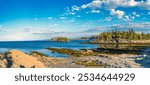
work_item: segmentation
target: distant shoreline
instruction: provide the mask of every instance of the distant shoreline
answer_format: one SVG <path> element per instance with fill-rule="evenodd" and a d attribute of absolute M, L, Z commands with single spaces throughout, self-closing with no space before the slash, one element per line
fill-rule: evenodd
<path fill-rule="evenodd" d="M 83 44 L 137 44 L 141 45 L 142 44 L 146 44 L 144 45 L 149 44 L 150 46 L 150 40 L 130 40 L 132 41 L 127 43 L 123 42 L 119 43 L 114 43 L 107 41 L 93 42 L 85 41 L 87 42 L 80 42 Z"/>

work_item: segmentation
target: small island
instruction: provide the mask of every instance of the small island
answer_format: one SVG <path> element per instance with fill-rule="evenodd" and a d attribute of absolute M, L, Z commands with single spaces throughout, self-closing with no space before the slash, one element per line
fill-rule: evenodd
<path fill-rule="evenodd" d="M 51 41 L 62 42 L 69 42 L 71 40 L 69 38 L 65 37 L 54 37 L 56 38 L 51 38 Z"/>

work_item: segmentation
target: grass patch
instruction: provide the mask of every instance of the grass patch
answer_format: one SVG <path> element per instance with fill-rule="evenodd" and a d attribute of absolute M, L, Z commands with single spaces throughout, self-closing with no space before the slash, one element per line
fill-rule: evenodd
<path fill-rule="evenodd" d="M 34 55 L 34 54 L 38 55 L 42 57 L 42 56 L 49 57 L 49 56 L 40 52 L 36 51 L 32 51 L 31 50 L 30 55 Z"/>
<path fill-rule="evenodd" d="M 54 52 L 56 52 L 61 54 L 65 54 L 77 57 L 88 56 L 95 56 L 99 53 L 95 52 L 86 52 L 79 50 L 75 50 L 62 48 L 61 49 L 57 48 L 45 48 Z"/>

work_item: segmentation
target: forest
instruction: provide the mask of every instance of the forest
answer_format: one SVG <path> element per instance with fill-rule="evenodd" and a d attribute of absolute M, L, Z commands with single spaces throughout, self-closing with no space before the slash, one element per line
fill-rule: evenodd
<path fill-rule="evenodd" d="M 127 31 L 119 31 L 116 29 L 114 30 L 113 30 L 110 32 L 103 32 L 98 35 L 94 36 L 92 36 L 88 39 L 91 41 L 87 42 L 85 43 L 150 43 L 150 33 L 145 33 L 143 32 L 139 33 L 134 30 L 135 29 L 130 29 Z"/>

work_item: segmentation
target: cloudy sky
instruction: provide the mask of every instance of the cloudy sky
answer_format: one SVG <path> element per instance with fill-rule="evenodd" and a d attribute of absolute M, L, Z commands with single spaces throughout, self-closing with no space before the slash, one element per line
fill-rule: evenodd
<path fill-rule="evenodd" d="M 134 28 L 137 32 L 142 32 L 150 33 L 150 0 L 0 0 L 0 40 L 3 41 L 8 40 L 6 41 L 17 40 L 35 40 L 48 39 L 52 37 L 61 36 L 77 37 L 94 35 L 104 31 L 111 31 L 112 29 L 127 30 L 130 28 Z"/>

